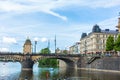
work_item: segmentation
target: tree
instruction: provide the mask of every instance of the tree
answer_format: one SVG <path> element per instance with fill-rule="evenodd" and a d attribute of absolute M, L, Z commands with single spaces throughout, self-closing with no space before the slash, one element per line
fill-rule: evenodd
<path fill-rule="evenodd" d="M 106 44 L 106 51 L 110 51 L 113 50 L 114 46 L 114 40 L 113 36 L 109 36 L 107 39 Z"/>
<path fill-rule="evenodd" d="M 48 49 L 50 48 L 45 48 L 40 51 L 42 54 L 50 54 L 52 52 Z"/>
<path fill-rule="evenodd" d="M 116 51 L 120 51 L 120 34 L 119 34 L 114 44 L 114 50 Z"/>
<path fill-rule="evenodd" d="M 69 52 L 67 50 L 63 50 L 63 53 L 66 54 Z"/>
<path fill-rule="evenodd" d="M 37 66 L 42 67 L 57 67 L 58 63 L 57 59 L 50 59 L 49 58 L 45 59 L 39 60 L 39 65 Z M 50 52 L 49 48 L 45 48 L 40 51 L 42 55 L 43 54 L 50 54 L 51 50 Z"/>

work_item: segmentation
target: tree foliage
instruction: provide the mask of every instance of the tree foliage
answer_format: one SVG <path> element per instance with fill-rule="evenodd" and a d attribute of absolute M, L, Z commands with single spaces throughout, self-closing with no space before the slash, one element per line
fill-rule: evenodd
<path fill-rule="evenodd" d="M 63 53 L 66 54 L 69 52 L 67 50 L 63 50 Z"/>
<path fill-rule="evenodd" d="M 114 47 L 115 52 L 116 51 L 120 51 L 120 34 L 119 34 L 115 42 Z"/>
<path fill-rule="evenodd" d="M 57 67 L 58 63 L 57 59 L 50 59 L 49 58 L 45 59 L 39 60 L 39 67 Z M 50 52 L 49 48 L 45 48 L 40 51 L 42 55 L 43 54 L 50 54 L 51 50 Z"/>
<path fill-rule="evenodd" d="M 113 36 L 109 36 L 107 39 L 106 44 L 106 51 L 110 51 L 114 49 L 114 40 Z"/>
<path fill-rule="evenodd" d="M 42 54 L 50 54 L 52 52 L 48 49 L 50 48 L 45 48 L 40 51 Z"/>

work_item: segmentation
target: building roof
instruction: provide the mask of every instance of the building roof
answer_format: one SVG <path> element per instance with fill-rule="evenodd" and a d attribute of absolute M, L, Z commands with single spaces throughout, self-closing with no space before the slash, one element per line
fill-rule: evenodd
<path fill-rule="evenodd" d="M 100 30 L 99 25 L 98 26 L 97 24 L 93 26 L 92 32 L 101 32 L 101 28 Z"/>
<path fill-rule="evenodd" d="M 106 30 L 101 30 L 102 33 L 114 34 L 118 34 L 118 30 L 114 30 L 104 29 Z"/>
<path fill-rule="evenodd" d="M 82 33 L 81 38 L 81 39 L 86 37 L 93 33 L 100 33 L 113 34 L 118 34 L 119 33 L 118 29 L 114 30 L 106 29 L 104 30 L 100 29 L 99 24 L 98 26 L 97 24 L 93 26 L 92 31 L 93 32 L 91 32 L 87 35 L 86 33 Z"/>
<path fill-rule="evenodd" d="M 81 38 L 83 38 L 87 36 L 87 33 L 82 33 Z"/>
<path fill-rule="evenodd" d="M 26 39 L 26 40 L 24 45 L 32 45 L 31 41 L 29 40 L 31 39 Z"/>

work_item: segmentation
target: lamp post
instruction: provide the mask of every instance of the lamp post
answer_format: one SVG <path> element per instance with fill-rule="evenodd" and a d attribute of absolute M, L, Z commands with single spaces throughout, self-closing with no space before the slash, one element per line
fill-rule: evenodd
<path fill-rule="evenodd" d="M 36 54 L 36 50 L 37 40 L 35 40 L 34 51 L 35 55 Z"/>

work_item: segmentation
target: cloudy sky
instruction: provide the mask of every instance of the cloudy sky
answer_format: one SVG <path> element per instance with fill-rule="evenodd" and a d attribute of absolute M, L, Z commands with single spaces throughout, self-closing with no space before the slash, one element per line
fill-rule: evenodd
<path fill-rule="evenodd" d="M 37 46 L 37 52 L 38 52 L 43 48 L 47 47 L 48 41 L 49 39 L 50 41 L 50 48 L 54 53 L 54 40 L 56 34 L 57 46 L 58 48 L 63 49 L 67 48 L 80 40 L 81 34 L 84 32 L 88 33 L 91 32 L 92 28 L 95 24 L 99 24 L 100 28 L 104 29 L 108 28 L 113 30 L 117 29 L 114 27 L 117 25 L 118 21 L 118 17 L 120 10 L 120 0 L 0 0 L 0 51 L 7 51 L 22 52 L 24 42 L 27 38 L 28 37 L 31 39 L 33 46 L 36 39 L 38 41 Z"/>

